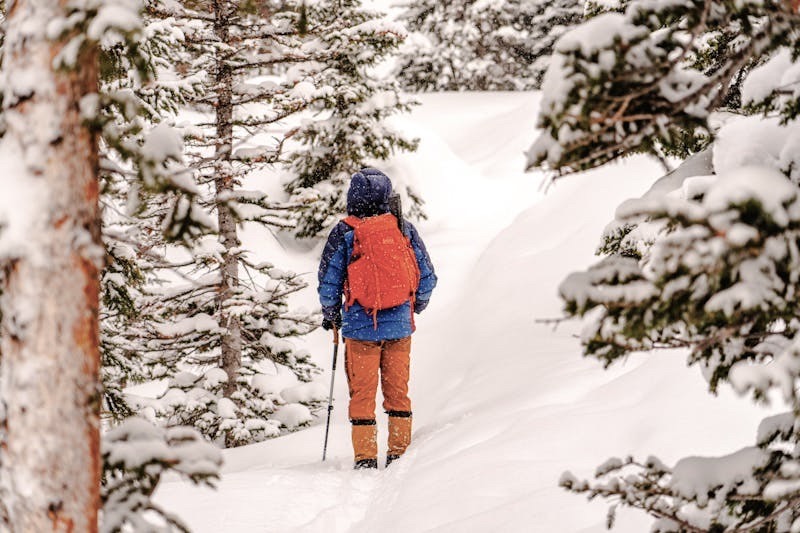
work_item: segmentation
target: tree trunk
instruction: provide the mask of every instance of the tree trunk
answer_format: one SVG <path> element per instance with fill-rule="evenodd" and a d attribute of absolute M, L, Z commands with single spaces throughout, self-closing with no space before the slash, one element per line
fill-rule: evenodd
<path fill-rule="evenodd" d="M 216 76 L 218 99 L 216 110 L 216 128 L 215 179 L 219 230 L 222 243 L 225 250 L 224 261 L 220 268 L 219 306 L 220 310 L 219 321 L 225 332 L 222 336 L 221 345 L 221 366 L 228 376 L 223 392 L 225 397 L 230 397 L 237 389 L 236 380 L 241 364 L 242 340 L 240 319 L 236 316 L 229 314 L 225 304 L 237 290 L 239 285 L 239 270 L 238 249 L 240 245 L 235 217 L 222 198 L 234 191 L 235 179 L 231 164 L 231 155 L 233 144 L 233 105 L 232 101 L 233 83 L 233 71 L 224 59 L 225 53 L 221 52 L 217 57 Z M 215 20 L 215 33 L 221 44 L 226 45 L 230 44 L 230 20 L 235 12 L 236 4 L 225 0 L 214 1 Z"/>
<path fill-rule="evenodd" d="M 34 183 L 39 193 L 32 202 L 24 193 L 19 198 L 19 210 L 28 210 L 24 249 L 4 257 L 0 375 L 0 530 L 14 532 L 96 532 L 100 488 L 99 415 L 101 392 L 98 375 L 100 360 L 98 322 L 99 269 L 103 256 L 99 229 L 97 136 L 83 125 L 79 103 L 84 95 L 97 92 L 97 54 L 94 46 L 85 45 L 74 70 L 53 68 L 54 58 L 65 42 L 48 41 L 45 30 L 49 22 L 66 16 L 58 0 L 15 0 L 8 14 L 3 68 L 6 91 L 5 114 L 8 130 L 2 142 L 19 149 L 19 164 L 26 175 L 0 175 L 6 182 L 2 194 L 16 194 L 22 183 Z"/>

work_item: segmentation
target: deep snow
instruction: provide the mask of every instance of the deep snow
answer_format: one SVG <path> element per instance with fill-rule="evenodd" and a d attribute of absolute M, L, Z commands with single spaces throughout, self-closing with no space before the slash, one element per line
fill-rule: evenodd
<path fill-rule="evenodd" d="M 605 503 L 589 503 L 558 488 L 557 481 L 565 468 L 585 477 L 610 456 L 655 454 L 670 465 L 682 456 L 724 454 L 752 443 L 762 412 L 724 388 L 719 397 L 709 395 L 698 369 L 686 369 L 683 352 L 638 355 L 605 372 L 597 361 L 582 358 L 576 337 L 579 324 L 563 324 L 556 328 L 536 321 L 561 315 L 556 286 L 570 272 L 590 264 L 601 233 L 620 201 L 642 194 L 661 173 L 659 164 L 636 157 L 591 173 L 562 179 L 542 193 L 540 174 L 522 174 L 525 148 L 535 136 L 534 121 L 539 95 L 532 93 L 466 93 L 422 95 L 422 106 L 397 123 L 422 139 L 420 150 L 382 167 L 389 175 L 415 184 L 425 199 L 429 220 L 419 224 L 441 281 L 414 337 L 411 391 L 415 415 L 414 441 L 406 456 L 385 472 L 352 472 L 346 392 L 341 364 L 336 375 L 336 398 L 328 463 L 320 463 L 325 421 L 308 430 L 252 446 L 225 451 L 224 475 L 217 491 L 196 488 L 175 479 L 167 480 L 157 494 L 158 502 L 179 515 L 197 532 L 487 532 L 604 532 Z M 282 248 L 270 235 L 247 231 L 248 244 L 278 264 L 306 272 L 313 287 L 301 298 L 307 306 L 315 305 L 315 273 L 320 247 L 307 251 Z M 319 365 L 329 370 L 331 353 L 330 335 L 320 330 L 306 340 Z M 648 529 L 649 519 L 639 513 L 622 512 L 615 531 L 638 532 Z M 381 441 L 385 440 L 385 418 L 379 418 Z"/>

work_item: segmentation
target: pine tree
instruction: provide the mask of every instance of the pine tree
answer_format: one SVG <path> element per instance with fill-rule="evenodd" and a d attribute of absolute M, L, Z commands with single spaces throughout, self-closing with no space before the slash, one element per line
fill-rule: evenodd
<path fill-rule="evenodd" d="M 299 32 L 297 46 L 314 52 L 295 68 L 314 81 L 315 88 L 311 94 L 308 109 L 312 118 L 301 122 L 294 137 L 301 144 L 288 154 L 290 174 L 294 177 L 285 188 L 295 203 L 303 203 L 304 209 L 295 212 L 295 234 L 300 238 L 317 236 L 330 228 L 345 210 L 346 178 L 369 163 L 389 159 L 396 151 L 415 151 L 419 140 L 406 138 L 387 124 L 387 119 L 397 113 L 409 110 L 412 103 L 401 95 L 398 83 L 392 79 L 380 78 L 373 73 L 374 68 L 393 54 L 405 37 L 405 30 L 399 25 L 386 20 L 385 15 L 364 9 L 360 0 L 324 0 L 308 4 L 300 3 L 296 25 L 305 29 Z M 421 213 L 421 204 L 414 190 L 401 190 L 409 200 L 406 204 L 417 213 Z"/>
<path fill-rule="evenodd" d="M 311 421 L 309 407 L 314 407 L 320 395 L 311 384 L 304 387 L 314 393 L 303 396 L 303 405 L 287 401 L 264 374 L 263 363 L 270 362 L 294 373 L 302 381 L 309 381 L 316 369 L 306 353 L 287 340 L 315 329 L 319 319 L 309 312 L 289 310 L 287 299 L 307 285 L 299 275 L 279 270 L 269 263 L 251 261 L 239 238 L 240 224 L 257 224 L 265 228 L 293 227 L 287 213 L 293 207 L 271 201 L 262 193 L 241 188 L 246 175 L 281 161 L 284 144 L 295 132 L 283 132 L 277 140 L 268 136 L 280 121 L 309 106 L 309 96 L 300 80 L 260 81 L 277 64 L 285 65 L 302 60 L 297 44 L 293 13 L 274 12 L 273 4 L 252 5 L 231 1 L 185 4 L 163 2 L 149 9 L 154 20 L 168 21 L 185 36 L 181 49 L 172 53 L 177 65 L 173 74 L 185 84 L 190 79 L 198 90 L 182 93 L 183 105 L 198 117 L 183 127 L 192 174 L 204 213 L 198 215 L 213 229 L 187 240 L 184 254 L 153 269 L 139 309 L 146 319 L 139 342 L 149 376 L 169 378 L 169 387 L 156 409 L 167 425 L 191 424 L 216 443 L 231 446 L 262 440 Z M 157 212 L 163 209 L 156 202 L 147 207 Z"/>
<path fill-rule="evenodd" d="M 551 54 L 553 44 L 567 28 L 579 22 L 583 16 L 583 0 L 505 0 L 497 3 L 480 0 L 450 0 L 443 2 L 425 0 L 421 2 L 408 3 L 402 18 L 413 33 L 401 56 L 397 71 L 404 88 L 410 91 L 526 90 L 539 88 Z"/>
<path fill-rule="evenodd" d="M 136 26 L 137 14 L 115 6 L 97 5 L 89 12 L 48 3 L 16 4 L 3 36 L 3 84 L 11 97 L 3 102 L 2 160 L 6 168 L 4 174 L 16 182 L 7 189 L 9 201 L 2 207 L 7 218 L 0 234 L 6 273 L 2 297 L 3 317 L 3 355 L 0 377 L 3 381 L 2 443 L 5 453 L 0 465 L 0 519 L 9 527 L 36 530 L 64 527 L 96 531 L 99 482 L 99 352 L 98 332 L 99 266 L 98 145 L 96 124 L 91 121 L 98 85 L 97 40 L 105 34 L 125 34 Z M 21 476 L 29 490 L 20 495 L 14 488 Z M 34 383 L 19 373 L 26 371 L 37 377 Z M 21 206 L 30 211 L 23 218 L 18 215 Z M 37 448 L 36 458 L 26 452 Z M 40 116 L 52 117 L 50 122 L 40 120 Z M 37 80 L 28 86 L 22 80 Z"/>
<path fill-rule="evenodd" d="M 797 465 L 800 446 L 800 423 L 797 290 L 800 251 L 800 177 L 792 142 L 797 126 L 798 94 L 793 88 L 799 78 L 793 54 L 796 36 L 789 31 L 800 19 L 791 2 L 736 3 L 708 0 L 676 4 L 630 0 L 621 12 L 600 14 L 560 40 L 545 86 L 565 88 L 543 102 L 540 124 L 546 129 L 530 151 L 531 163 L 566 172 L 592 167 L 637 151 L 672 150 L 676 153 L 699 152 L 671 175 L 665 176 L 642 199 L 624 203 L 600 250 L 609 255 L 588 270 L 570 275 L 559 289 L 569 315 L 587 317 L 582 339 L 585 353 L 610 365 L 632 352 L 663 348 L 688 349 L 688 363 L 700 366 L 712 392 L 725 383 L 757 402 L 767 402 L 771 389 L 780 392 L 790 411 L 762 421 L 754 445 L 719 458 L 682 458 L 672 468 L 658 460 L 612 459 L 598 468 L 596 481 L 581 480 L 567 472 L 560 482 L 567 490 L 613 501 L 608 523 L 612 524 L 617 505 L 639 508 L 657 519 L 653 530 L 665 532 L 795 531 L 800 523 Z M 766 110 L 767 117 L 736 115 Z M 756 139 L 770 140 L 748 151 Z"/>

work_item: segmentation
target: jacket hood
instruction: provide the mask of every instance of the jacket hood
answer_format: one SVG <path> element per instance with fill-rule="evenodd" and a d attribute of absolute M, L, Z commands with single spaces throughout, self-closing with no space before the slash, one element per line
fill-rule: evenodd
<path fill-rule="evenodd" d="M 366 168 L 352 175 L 347 197 L 347 214 L 362 218 L 383 214 L 389 212 L 389 200 L 392 190 L 392 184 L 388 176 L 376 169 Z"/>

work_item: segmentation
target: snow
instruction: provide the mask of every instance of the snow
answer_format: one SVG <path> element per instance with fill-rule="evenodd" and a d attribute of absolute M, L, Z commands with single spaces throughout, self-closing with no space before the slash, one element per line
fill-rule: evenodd
<path fill-rule="evenodd" d="M 617 286 L 608 285 L 594 286 L 595 283 L 617 277 L 621 282 L 643 276 L 636 260 L 624 257 L 609 257 L 596 266 L 585 272 L 575 272 L 569 275 L 559 287 L 559 293 L 566 299 L 576 301 L 579 307 L 583 307 L 588 300 L 604 303 L 611 305 L 624 302 L 636 303 L 645 301 L 658 295 L 658 291 L 649 281 L 633 281 Z"/>
<path fill-rule="evenodd" d="M 183 141 L 179 133 L 165 123 L 161 123 L 150 131 L 142 148 L 142 153 L 144 157 L 152 161 L 162 161 L 170 159 L 181 160 L 183 157 Z"/>
<path fill-rule="evenodd" d="M 88 37 L 96 41 L 103 39 L 107 39 L 109 34 L 112 30 L 121 34 L 129 34 L 141 28 L 141 21 L 138 10 L 140 9 L 139 3 L 134 0 L 118 0 L 114 1 L 106 0 L 101 3 L 96 15 L 92 18 L 86 31 Z"/>
<path fill-rule="evenodd" d="M 789 91 L 796 95 L 800 81 L 800 65 L 792 60 L 792 52 L 788 49 L 781 49 L 776 55 L 764 64 L 752 70 L 745 80 L 742 86 L 742 103 L 746 105 L 761 102 L 771 95 L 772 91 L 779 90 Z"/>
<path fill-rule="evenodd" d="M 794 415 L 792 412 L 788 412 L 768 417 L 762 421 L 758 428 L 757 441 L 759 444 L 768 442 L 774 434 L 791 432 L 794 426 Z"/>
<path fill-rule="evenodd" d="M 228 381 L 228 376 L 226 372 L 220 368 L 211 368 L 205 372 L 204 376 L 205 384 L 206 388 L 210 390 L 213 389 L 223 383 Z"/>
<path fill-rule="evenodd" d="M 192 332 L 208 332 L 210 333 L 222 331 L 214 318 L 205 313 L 199 313 L 192 317 L 188 317 L 170 324 L 163 324 L 156 326 L 158 333 L 165 337 L 170 337 L 182 335 Z"/>
<path fill-rule="evenodd" d="M 253 377 L 252 382 L 253 388 L 258 391 L 261 395 L 266 397 L 271 394 L 278 394 L 286 387 L 287 381 L 292 379 L 288 372 L 284 374 L 278 375 L 258 374 Z"/>
<path fill-rule="evenodd" d="M 356 35 L 360 33 L 365 35 L 376 34 L 393 34 L 399 39 L 404 38 L 408 33 L 404 25 L 385 19 L 374 19 L 355 26 L 342 32 L 349 35 Z"/>
<path fill-rule="evenodd" d="M 0 140 L 0 175 L 4 176 L 3 192 L 0 196 L 0 257 L 13 258 L 25 255 L 32 259 L 36 257 L 46 260 L 32 245 L 31 235 L 45 230 L 46 221 L 42 213 L 46 204 L 49 194 L 42 180 L 34 176 L 26 164 L 22 149 L 18 146 L 13 137 L 9 135 Z"/>
<path fill-rule="evenodd" d="M 774 222 L 781 226 L 786 226 L 793 217 L 787 212 L 786 205 L 797 197 L 798 191 L 797 187 L 782 174 L 776 170 L 760 167 L 743 167 L 721 173 L 721 178 L 708 189 L 703 199 L 703 206 L 707 208 L 709 212 L 722 211 L 732 205 L 752 199 L 758 201 L 771 216 Z"/>
<path fill-rule="evenodd" d="M 226 398 L 221 398 L 217 400 L 217 411 L 221 418 L 232 419 L 236 419 L 237 417 L 236 413 L 237 409 L 235 404 L 230 399 Z"/>
<path fill-rule="evenodd" d="M 719 492 L 723 495 L 735 487 L 739 494 L 758 494 L 759 485 L 752 475 L 754 467 L 765 467 L 770 457 L 769 452 L 758 448 L 745 448 L 727 456 L 710 458 L 704 457 L 690 457 L 680 460 L 673 469 L 673 475 L 670 485 L 677 493 L 687 498 L 698 498 L 698 504 L 703 507 L 707 502 L 706 498 L 709 492 L 716 487 L 723 487 Z"/>
<path fill-rule="evenodd" d="M 305 383 L 292 387 L 286 388 L 279 393 L 282 399 L 288 403 L 305 403 L 326 400 L 328 396 L 328 390 L 323 383 L 316 382 Z"/>
<path fill-rule="evenodd" d="M 569 494 L 557 485 L 565 469 L 584 479 L 611 456 L 656 456 L 670 466 L 683 456 L 722 456 L 752 443 L 764 411 L 725 387 L 712 397 L 699 370 L 685 368 L 686 353 L 680 350 L 630 356 L 625 364 L 608 368 L 579 354 L 579 324 L 565 323 L 556 328 L 536 321 L 562 315 L 556 288 L 569 273 L 597 262 L 594 253 L 603 228 L 622 199 L 642 196 L 661 174 L 658 163 L 638 156 L 590 173 L 560 179 L 544 194 L 538 189 L 545 178 L 542 174 L 523 174 L 526 148 L 536 133 L 531 128 L 539 101 L 538 93 L 442 93 L 419 95 L 422 104 L 408 117 L 394 119 L 396 127 L 422 140 L 418 153 L 399 156 L 382 168 L 394 178 L 413 185 L 424 196 L 429 220 L 418 224 L 441 279 L 427 311 L 418 317 L 412 352 L 411 398 L 414 403 L 414 439 L 405 457 L 380 472 L 353 472 L 347 405 L 347 388 L 340 358 L 335 383 L 327 463 L 321 462 L 326 410 L 307 430 L 251 446 L 224 451 L 225 463 L 218 489 L 196 488 L 176 479 L 167 479 L 157 492 L 156 501 L 185 520 L 196 533 L 278 532 L 331 533 L 485 532 L 598 533 L 605 531 L 606 505 Z M 315 272 L 321 244 L 309 250 L 279 243 L 274 237 L 246 226 L 243 236 L 265 259 L 298 272 Z M 321 330 L 310 335 L 308 349 L 322 369 L 331 369 L 330 334 Z M 647 531 L 652 520 L 643 514 L 620 509 L 614 531 L 628 533 Z M 386 416 L 378 413 L 380 452 L 385 453 Z M 308 307 L 315 306 L 313 290 L 297 298 Z M 688 490 L 698 486 L 688 472 L 680 478 Z M 275 391 L 288 385 L 262 383 Z"/>
<path fill-rule="evenodd" d="M 301 100 L 308 100 L 314 97 L 316 90 L 315 86 L 311 82 L 307 81 L 303 81 L 298 83 L 291 89 L 290 94 L 291 97 Z"/>
<path fill-rule="evenodd" d="M 125 464 L 130 469 L 152 461 L 181 462 L 184 469 L 189 465 L 187 472 L 213 472 L 216 468 L 212 465 L 221 461 L 219 452 L 202 441 L 189 442 L 194 435 L 181 428 L 163 430 L 142 419 L 133 416 L 123 424 L 109 431 L 105 436 L 104 442 L 105 452 L 109 453 L 108 462 Z M 183 440 L 187 441 L 183 450 L 172 449 L 164 438 L 179 441 Z"/>
<path fill-rule="evenodd" d="M 647 33 L 647 29 L 630 23 L 624 14 L 611 12 L 596 16 L 586 23 L 576 27 L 563 35 L 556 45 L 556 50 L 560 52 L 566 52 L 574 50 L 580 50 L 584 56 L 590 56 L 593 52 L 610 47 L 615 41 L 619 40 L 620 44 L 626 44 L 638 38 Z"/>
<path fill-rule="evenodd" d="M 721 175 L 744 166 L 762 166 L 790 172 L 791 176 L 796 180 L 800 179 L 798 142 L 800 144 L 800 124 L 796 120 L 784 126 L 778 117 L 764 118 L 757 116 L 728 119 L 718 133 L 718 140 L 715 144 L 714 153 L 714 167 Z"/>
<path fill-rule="evenodd" d="M 294 403 L 281 406 L 271 415 L 289 429 L 294 429 L 299 426 L 311 422 L 314 418 L 309 410 L 306 406 L 299 404 Z"/>

